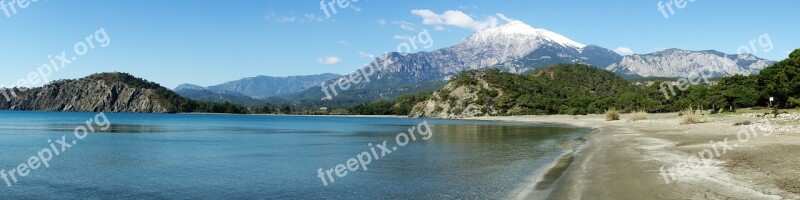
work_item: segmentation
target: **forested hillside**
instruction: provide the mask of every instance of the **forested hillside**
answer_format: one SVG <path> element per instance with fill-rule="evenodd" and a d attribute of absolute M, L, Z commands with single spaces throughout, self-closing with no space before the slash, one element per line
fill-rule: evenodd
<path fill-rule="evenodd" d="M 708 109 L 717 112 L 733 111 L 738 108 L 761 106 L 772 106 L 782 108 L 800 106 L 800 50 L 795 50 L 789 58 L 763 70 L 759 73 L 747 76 L 741 75 L 719 78 L 718 82 L 705 81 L 702 77 L 685 77 L 675 85 L 658 81 L 650 86 L 638 86 L 610 72 L 586 65 L 574 64 L 562 64 L 540 69 L 527 74 L 520 75 L 503 72 L 495 69 L 463 72 L 450 81 L 443 89 L 433 92 L 430 98 L 416 105 L 410 115 L 414 117 L 465 117 L 490 115 L 563 114 L 579 114 L 600 113 L 612 108 L 626 112 L 642 110 L 649 112 L 675 112 L 691 107 L 701 109 Z M 769 102 L 769 97 L 774 97 L 774 102 Z"/>

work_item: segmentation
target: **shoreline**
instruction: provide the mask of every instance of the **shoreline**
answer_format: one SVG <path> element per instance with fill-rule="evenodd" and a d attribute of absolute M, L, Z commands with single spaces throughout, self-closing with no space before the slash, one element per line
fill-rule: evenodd
<path fill-rule="evenodd" d="M 566 151 L 557 157 L 552 162 L 538 170 L 534 171 L 532 175 L 532 183 L 527 185 L 522 186 L 518 189 L 514 190 L 513 194 L 510 194 L 508 199 L 552 199 L 555 192 L 564 187 L 563 182 L 564 177 L 572 170 L 578 161 L 578 155 L 590 146 L 590 137 L 596 134 L 600 131 L 598 126 L 579 121 L 569 121 L 565 122 L 549 120 L 545 119 L 556 115 L 543 115 L 541 116 L 501 116 L 479 117 L 465 118 L 462 120 L 496 121 L 503 122 L 525 123 L 552 124 L 583 128 L 591 130 L 589 133 L 582 137 L 584 141 L 579 145 L 571 149 L 566 149 Z M 555 172 L 560 174 L 553 180 L 547 180 L 546 176 Z M 552 181 L 546 189 L 539 188 L 541 183 L 547 181 Z M 564 169 L 558 170 L 564 159 L 570 159 Z M 573 117 L 571 116 L 561 116 L 564 117 Z M 581 199 L 579 198 L 569 198 L 572 199 Z"/>
<path fill-rule="evenodd" d="M 530 179 L 530 184 L 521 186 L 516 189 L 504 199 L 546 199 L 554 190 L 556 185 L 568 168 L 574 162 L 575 156 L 575 153 L 579 150 L 576 149 L 572 150 L 568 150 L 556 156 L 554 160 L 539 169 L 535 170 Z"/>
<path fill-rule="evenodd" d="M 679 178 L 667 184 L 664 179 L 664 173 L 660 172 L 659 167 L 673 167 L 710 145 L 709 140 L 719 141 L 729 137 L 736 138 L 736 132 L 748 126 L 733 126 L 732 124 L 745 119 L 755 121 L 759 118 L 753 118 L 741 113 L 712 116 L 710 122 L 690 125 L 679 125 L 677 113 L 649 114 L 649 119 L 637 121 L 626 121 L 628 115 L 622 115 L 622 120 L 606 122 L 603 115 L 571 116 L 558 115 L 552 116 L 511 116 L 466 118 L 472 120 L 492 120 L 514 122 L 543 123 L 554 123 L 588 128 L 596 130 L 586 136 L 585 146 L 574 152 L 574 160 L 553 185 L 552 192 L 548 195 L 548 199 L 709 199 L 729 198 L 738 199 L 800 199 L 800 172 L 797 168 L 800 164 L 800 155 L 793 152 L 800 152 L 800 132 L 796 131 L 800 123 L 788 122 L 780 122 L 775 125 L 779 133 L 772 137 L 755 138 L 743 144 L 741 148 L 731 150 L 718 158 L 714 158 L 713 166 L 676 174 Z M 530 199 L 536 196 L 527 196 L 520 199 Z M 765 167 L 771 165 L 779 165 L 775 167 Z"/>

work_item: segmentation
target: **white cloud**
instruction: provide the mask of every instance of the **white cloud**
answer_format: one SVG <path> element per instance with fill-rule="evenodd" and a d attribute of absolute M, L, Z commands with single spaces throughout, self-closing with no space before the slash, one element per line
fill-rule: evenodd
<path fill-rule="evenodd" d="M 393 39 L 400 40 L 408 40 L 413 36 L 405 35 L 395 35 L 394 34 Z"/>
<path fill-rule="evenodd" d="M 339 58 L 335 56 L 323 56 L 325 57 L 321 57 L 318 59 L 319 63 L 329 65 L 337 64 L 341 63 L 342 60 Z"/>
<path fill-rule="evenodd" d="M 463 10 L 472 9 L 477 9 L 478 7 L 474 5 L 473 6 L 459 5 L 458 8 Z"/>
<path fill-rule="evenodd" d="M 306 14 L 304 15 L 306 20 L 310 22 L 315 22 L 313 21 L 320 22 L 324 21 L 324 18 L 320 16 L 316 16 L 315 14 Z"/>
<path fill-rule="evenodd" d="M 613 51 L 621 55 L 625 56 L 630 55 L 636 53 L 633 50 L 627 47 L 619 47 L 613 50 Z"/>
<path fill-rule="evenodd" d="M 319 22 L 323 22 L 327 20 L 324 17 L 309 13 L 301 15 L 293 11 L 289 11 L 286 15 L 277 15 L 274 11 L 270 11 L 263 17 L 267 20 L 282 23 L 298 22 L 302 23 Z"/>
<path fill-rule="evenodd" d="M 275 20 L 278 22 L 284 23 L 288 22 L 292 22 L 297 21 L 297 18 L 293 17 L 281 17 Z"/>
<path fill-rule="evenodd" d="M 372 58 L 376 57 L 372 54 L 360 51 L 358 52 L 359 56 L 368 58 Z"/>
<path fill-rule="evenodd" d="M 349 45 L 349 43 L 345 40 L 339 40 L 337 43 L 344 45 Z"/>
<path fill-rule="evenodd" d="M 388 22 L 384 19 L 380 19 L 376 22 L 380 25 L 386 25 Z"/>
<path fill-rule="evenodd" d="M 505 15 L 501 13 L 497 13 L 496 16 L 500 18 L 502 20 L 507 22 L 514 21 L 514 19 L 509 18 L 505 16 Z"/>
<path fill-rule="evenodd" d="M 438 14 L 430 10 L 424 9 L 416 9 L 411 11 L 412 14 L 422 18 L 422 24 L 433 26 L 437 30 L 444 30 L 444 26 L 453 26 L 478 31 L 498 26 L 499 25 L 498 18 L 507 21 L 512 20 L 501 13 L 498 13 L 492 16 L 488 16 L 482 20 L 476 20 L 461 11 L 455 10 L 448 10 L 441 14 Z"/>
<path fill-rule="evenodd" d="M 787 50 L 785 51 L 786 55 L 790 55 L 792 52 L 792 50 Z"/>
<path fill-rule="evenodd" d="M 416 27 L 417 27 L 415 24 L 404 21 L 393 21 L 392 24 L 394 24 L 399 25 L 401 29 L 409 31 L 416 31 Z"/>

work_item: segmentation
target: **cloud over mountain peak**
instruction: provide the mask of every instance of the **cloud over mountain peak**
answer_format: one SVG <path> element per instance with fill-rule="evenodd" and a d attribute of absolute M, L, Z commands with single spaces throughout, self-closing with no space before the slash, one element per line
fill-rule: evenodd
<path fill-rule="evenodd" d="M 501 13 L 489 16 L 482 20 L 473 19 L 473 17 L 458 10 L 448 10 L 440 14 L 436 13 L 433 11 L 425 9 L 416 9 L 411 11 L 412 14 L 417 16 L 422 17 L 422 24 L 433 26 L 437 30 L 444 30 L 446 26 L 453 26 L 478 31 L 496 27 L 500 24 L 500 21 L 510 21 L 512 20 Z"/>

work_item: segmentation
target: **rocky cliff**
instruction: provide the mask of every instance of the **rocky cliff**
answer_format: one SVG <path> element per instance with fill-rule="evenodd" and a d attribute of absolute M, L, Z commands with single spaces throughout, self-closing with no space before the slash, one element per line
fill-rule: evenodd
<path fill-rule="evenodd" d="M 0 110 L 32 110 L 55 111 L 96 112 L 125 112 L 148 113 L 173 113 L 178 112 L 177 106 L 168 99 L 177 95 L 166 89 L 154 83 L 145 81 L 123 73 L 102 73 L 75 80 L 66 80 L 56 81 L 41 87 L 25 89 L 24 88 L 2 89 L 0 96 Z M 5 98 L 4 94 L 11 98 Z"/>

